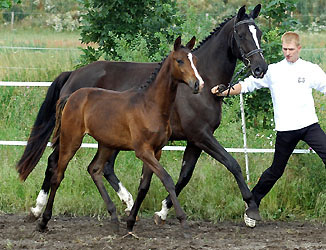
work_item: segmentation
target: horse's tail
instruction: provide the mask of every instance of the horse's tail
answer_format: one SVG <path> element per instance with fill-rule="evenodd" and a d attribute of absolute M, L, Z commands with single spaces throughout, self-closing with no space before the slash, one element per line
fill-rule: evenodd
<path fill-rule="evenodd" d="M 41 106 L 29 137 L 23 154 L 21 158 L 17 164 L 16 168 L 19 174 L 21 180 L 25 181 L 28 176 L 32 171 L 35 167 L 39 161 L 46 147 L 55 125 L 56 103 L 59 98 L 61 89 L 64 85 L 72 72 L 62 72 L 53 82 L 49 88 L 47 92 L 46 97 Z"/>
<path fill-rule="evenodd" d="M 59 144 L 60 140 L 60 138 L 61 122 L 62 112 L 66 104 L 69 97 L 69 95 L 63 98 L 59 99 L 58 103 L 57 101 L 56 112 L 56 122 L 54 130 L 54 134 L 52 140 L 52 146 L 55 150 Z"/>

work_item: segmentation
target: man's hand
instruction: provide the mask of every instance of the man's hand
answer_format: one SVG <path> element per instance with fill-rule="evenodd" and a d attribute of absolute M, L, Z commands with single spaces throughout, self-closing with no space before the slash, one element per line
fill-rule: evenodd
<path fill-rule="evenodd" d="M 211 89 L 211 92 L 216 95 L 218 96 L 222 96 L 235 95 L 240 94 L 241 90 L 241 84 L 237 84 L 233 86 L 232 86 L 230 90 L 223 85 L 221 84 L 219 84 L 217 85 Z"/>
<path fill-rule="evenodd" d="M 219 84 L 217 85 L 211 89 L 212 94 L 216 94 L 218 96 L 223 96 L 222 93 L 225 89 L 225 86 L 223 85 L 219 85 Z"/>

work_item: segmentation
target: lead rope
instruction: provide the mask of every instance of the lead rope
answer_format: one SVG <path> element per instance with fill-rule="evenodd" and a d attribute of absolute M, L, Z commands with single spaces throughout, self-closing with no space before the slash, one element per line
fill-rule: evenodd
<path fill-rule="evenodd" d="M 233 76 L 230 83 L 229 84 L 228 88 L 228 92 L 226 96 L 224 97 L 228 97 L 231 95 L 229 95 L 232 87 L 233 90 L 234 89 L 233 86 L 234 86 L 244 79 L 245 78 L 250 75 L 250 71 L 247 71 L 246 74 L 239 79 L 238 80 L 237 78 L 244 70 L 248 69 L 250 65 L 249 64 L 245 66 L 244 66 L 234 75 Z M 236 78 L 237 80 L 236 82 Z"/>

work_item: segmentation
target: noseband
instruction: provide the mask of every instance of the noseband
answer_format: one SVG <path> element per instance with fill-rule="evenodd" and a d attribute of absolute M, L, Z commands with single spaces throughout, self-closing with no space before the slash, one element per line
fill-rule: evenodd
<path fill-rule="evenodd" d="M 240 39 L 238 33 L 237 35 L 236 27 L 243 24 L 255 24 L 254 20 L 251 18 L 248 20 L 243 20 L 236 23 L 235 22 L 236 19 L 234 19 L 234 29 L 233 36 L 239 50 L 245 66 L 241 69 L 234 75 L 233 76 L 229 85 L 229 86 L 225 88 L 228 89 L 228 93 L 227 93 L 226 97 L 229 97 L 229 94 L 232 87 L 233 90 L 233 86 L 237 84 L 240 81 L 247 77 L 250 73 L 249 71 L 239 79 L 237 79 L 240 74 L 245 70 L 249 68 L 250 64 L 250 62 L 249 57 L 250 57 L 255 54 L 264 52 L 263 51 L 263 50 L 258 48 L 250 51 L 251 52 L 245 53 L 244 52 L 240 45 Z M 222 92 L 226 89 L 219 91 Z"/>
<path fill-rule="evenodd" d="M 241 56 L 243 59 L 244 63 L 248 66 L 250 65 L 250 62 L 249 57 L 257 53 L 262 53 L 263 51 L 263 50 L 258 48 L 251 51 L 247 53 L 244 53 L 244 52 L 240 45 L 240 41 L 238 33 L 236 31 L 236 27 L 243 24 L 255 24 L 254 20 L 252 18 L 248 20 L 243 20 L 236 23 L 234 23 L 234 30 L 234 34 L 233 35 L 237 45 L 240 51 L 241 55 Z M 236 19 L 234 19 L 234 22 L 235 22 Z"/>

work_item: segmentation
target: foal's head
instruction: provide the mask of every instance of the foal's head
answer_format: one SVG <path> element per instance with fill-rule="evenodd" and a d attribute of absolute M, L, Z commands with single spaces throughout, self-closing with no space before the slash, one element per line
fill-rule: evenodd
<path fill-rule="evenodd" d="M 173 61 L 173 69 L 172 74 L 175 79 L 181 82 L 185 83 L 192 89 L 195 94 L 200 92 L 204 86 L 204 82 L 198 72 L 196 66 L 197 62 L 197 58 L 191 52 L 191 50 L 194 46 L 196 38 L 194 37 L 188 42 L 186 46 L 181 45 L 181 37 L 179 36 L 175 41 L 174 46 L 174 50 L 170 56 Z"/>

